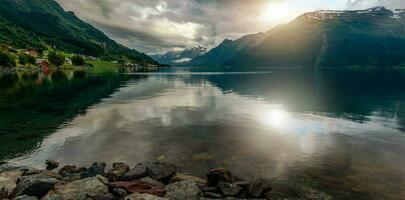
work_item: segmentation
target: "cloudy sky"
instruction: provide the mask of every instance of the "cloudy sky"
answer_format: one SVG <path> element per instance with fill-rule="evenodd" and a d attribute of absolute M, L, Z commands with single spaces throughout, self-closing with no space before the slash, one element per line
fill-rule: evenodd
<path fill-rule="evenodd" d="M 103 31 L 109 36 L 118 42 L 127 46 L 149 54 L 160 53 L 171 50 L 178 50 L 199 45 L 212 48 L 226 38 L 235 39 L 245 34 L 266 31 L 278 24 L 287 22 L 302 13 L 322 9 L 361 9 L 381 5 L 391 8 L 405 8 L 405 0 L 56 0 L 67 10 L 73 11 L 81 18 Z"/>

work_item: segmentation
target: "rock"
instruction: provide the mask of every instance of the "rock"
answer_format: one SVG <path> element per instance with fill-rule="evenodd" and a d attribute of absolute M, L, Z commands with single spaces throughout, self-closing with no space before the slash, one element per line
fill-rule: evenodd
<path fill-rule="evenodd" d="M 118 197 L 125 198 L 123 197 L 127 196 L 127 194 L 126 190 L 125 190 L 121 188 L 115 188 L 111 191 L 113 192 L 111 193 Z"/>
<path fill-rule="evenodd" d="M 107 173 L 107 177 L 112 181 L 116 181 L 120 180 L 123 175 L 129 170 L 129 166 L 127 164 L 123 163 L 114 163 L 113 165 L 113 169 L 111 170 Z"/>
<path fill-rule="evenodd" d="M 117 197 L 110 193 L 105 194 L 103 197 L 102 197 L 99 199 L 97 200 L 121 200 L 121 198 Z"/>
<path fill-rule="evenodd" d="M 122 178 L 122 180 L 129 181 L 145 177 L 147 176 L 147 172 L 146 165 L 142 163 L 140 163 L 135 166 L 135 167 L 131 169 L 127 172 L 126 172 Z"/>
<path fill-rule="evenodd" d="M 218 184 L 218 186 L 222 194 L 226 196 L 236 196 L 241 193 L 242 188 L 236 185 L 226 182 L 220 181 Z"/>
<path fill-rule="evenodd" d="M 172 200 L 185 200 L 183 199 L 192 200 L 196 199 L 195 200 L 199 199 L 199 198 L 202 193 L 197 184 L 197 183 L 190 181 L 180 181 L 182 182 L 178 182 L 170 184 L 166 187 L 166 189 L 167 193 L 166 193 L 165 197 Z"/>
<path fill-rule="evenodd" d="M 45 176 L 52 178 L 59 179 L 61 180 L 63 177 L 59 174 L 53 171 L 45 170 L 43 170 L 39 173 L 42 174 Z"/>
<path fill-rule="evenodd" d="M 64 176 L 64 177 L 74 173 L 77 173 L 77 167 L 75 166 L 69 165 L 65 165 L 65 166 L 61 168 L 58 172 L 60 175 Z"/>
<path fill-rule="evenodd" d="M 82 179 L 90 177 L 94 177 L 98 175 L 104 176 L 105 174 L 105 170 L 106 164 L 102 162 L 94 162 L 87 170 L 80 174 Z"/>
<path fill-rule="evenodd" d="M 207 183 L 208 186 L 217 186 L 217 184 L 221 181 L 227 182 L 231 182 L 232 181 L 232 177 L 231 173 L 227 170 L 223 168 L 217 168 L 209 171 L 207 175 L 208 182 Z"/>
<path fill-rule="evenodd" d="M 48 170 L 52 170 L 58 168 L 59 164 L 59 162 L 52 160 L 46 160 L 45 165 L 46 163 L 46 169 Z"/>
<path fill-rule="evenodd" d="M 99 199 L 103 197 L 104 195 L 108 193 L 108 188 L 105 184 L 109 181 L 106 178 L 99 175 L 83 179 L 65 184 L 58 185 L 40 200 L 80 200 Z"/>
<path fill-rule="evenodd" d="M 221 194 L 217 193 L 208 192 L 204 194 L 204 197 L 209 198 L 214 198 L 215 199 L 220 198 L 223 196 Z"/>
<path fill-rule="evenodd" d="M 267 191 L 269 192 L 265 192 L 264 196 L 266 199 L 277 200 L 301 200 L 297 197 L 291 197 L 285 194 L 273 191 Z"/>
<path fill-rule="evenodd" d="M 257 179 L 256 180 L 250 181 L 247 188 L 247 192 L 253 197 L 260 197 L 265 188 L 265 182 L 261 180 Z"/>
<path fill-rule="evenodd" d="M 162 181 L 164 182 L 168 182 L 172 176 L 176 173 L 177 169 L 177 168 L 174 164 L 167 162 L 154 162 L 156 163 L 151 163 L 147 165 L 147 172 L 150 177 L 156 180 Z"/>
<path fill-rule="evenodd" d="M 165 195 L 166 191 L 164 188 L 165 187 L 158 187 L 148 183 L 146 183 L 139 181 L 133 181 L 129 182 L 123 181 L 119 181 L 121 182 L 114 182 L 108 183 L 109 186 L 113 188 L 122 188 L 129 192 L 130 193 L 145 193 L 152 194 L 157 196 L 161 196 L 161 197 Z"/>
<path fill-rule="evenodd" d="M 9 197 L 13 190 L 16 186 L 15 182 L 12 180 L 8 178 L 4 177 L 0 177 L 0 199 L 6 198 Z"/>
<path fill-rule="evenodd" d="M 216 188 L 218 187 L 211 187 L 204 185 L 206 186 L 200 186 L 200 189 L 204 192 L 209 192 L 216 193 L 220 191 Z"/>
<path fill-rule="evenodd" d="M 304 188 L 300 191 L 299 192 L 299 196 L 304 199 L 317 200 L 331 200 L 332 198 L 332 196 L 331 195 L 312 188 Z"/>
<path fill-rule="evenodd" d="M 15 198 L 13 199 L 15 200 L 38 200 L 38 198 L 34 196 L 22 195 L 23 196 L 19 196 Z"/>
<path fill-rule="evenodd" d="M 134 193 L 130 195 L 125 198 L 125 200 L 167 200 L 167 198 L 164 198 L 157 196 L 149 194 Z"/>
<path fill-rule="evenodd" d="M 153 186 L 165 188 L 166 186 L 162 183 L 149 177 L 145 177 L 140 179 L 139 180 L 139 181 L 153 185 Z"/>
<path fill-rule="evenodd" d="M 25 166 L 14 164 L 6 163 L 4 163 L 0 165 L 0 173 L 11 171 L 26 171 L 31 168 Z"/>
<path fill-rule="evenodd" d="M 200 185 L 205 185 L 207 181 L 201 178 L 193 176 L 180 173 L 176 173 L 170 180 L 171 183 L 180 182 L 186 180 L 190 181 L 195 182 Z"/>
<path fill-rule="evenodd" d="M 17 171 L 8 171 L 0 173 L 0 177 L 2 177 L 7 178 L 11 180 L 15 183 L 16 183 L 19 177 L 23 175 L 23 172 L 21 171 L 15 170 Z"/>
<path fill-rule="evenodd" d="M 243 188 L 247 188 L 250 182 L 246 181 L 240 181 L 232 183 Z"/>
<path fill-rule="evenodd" d="M 38 174 L 40 175 L 34 175 L 26 177 L 23 177 L 15 189 L 14 194 L 16 196 L 26 195 L 31 196 L 35 196 L 39 198 L 43 196 L 54 187 L 57 182 L 58 181 L 54 178 L 50 178 L 44 175 Z"/>

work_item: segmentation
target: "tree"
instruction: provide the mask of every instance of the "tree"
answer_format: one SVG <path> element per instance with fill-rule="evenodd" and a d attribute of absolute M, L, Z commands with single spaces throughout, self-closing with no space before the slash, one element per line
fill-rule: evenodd
<path fill-rule="evenodd" d="M 48 59 L 50 63 L 56 66 L 60 66 L 64 64 L 65 62 L 65 56 L 61 54 L 54 51 L 50 51 L 48 55 Z"/>
<path fill-rule="evenodd" d="M 75 55 L 73 56 L 72 57 L 72 64 L 75 66 L 81 66 L 85 65 L 85 61 L 83 57 L 79 55 Z"/>
<path fill-rule="evenodd" d="M 16 64 L 16 63 L 14 59 L 9 53 L 2 51 L 0 51 L 0 67 L 5 67 L 10 68 L 15 66 Z"/>
<path fill-rule="evenodd" d="M 32 64 L 32 65 L 36 64 L 36 62 L 35 57 L 34 57 L 31 55 L 24 53 L 20 53 L 18 56 L 18 61 L 21 65 Z"/>

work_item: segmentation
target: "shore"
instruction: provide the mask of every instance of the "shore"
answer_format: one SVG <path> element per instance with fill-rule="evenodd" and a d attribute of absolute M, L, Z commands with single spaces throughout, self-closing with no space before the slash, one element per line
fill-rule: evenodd
<path fill-rule="evenodd" d="M 81 167 L 70 165 L 60 165 L 57 161 L 47 160 L 43 169 L 36 169 L 28 166 L 24 166 L 8 163 L 0 163 L 0 199 L 31 200 L 90 200 L 166 200 L 177 200 L 242 199 L 264 199 L 277 200 L 310 199 L 324 200 L 332 199 L 331 195 L 312 189 L 308 189 L 300 194 L 282 193 L 271 188 L 271 183 L 263 179 L 243 180 L 234 176 L 228 169 L 218 168 L 208 170 L 205 177 L 197 177 L 187 173 L 179 172 L 175 164 L 167 162 L 157 162 L 139 163 L 132 167 L 122 162 L 116 163 L 107 169 L 106 163 L 96 162 L 89 167 Z"/>

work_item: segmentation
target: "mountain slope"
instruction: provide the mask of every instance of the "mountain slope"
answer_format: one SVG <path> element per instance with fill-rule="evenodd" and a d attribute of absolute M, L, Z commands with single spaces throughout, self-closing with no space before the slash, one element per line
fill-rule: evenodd
<path fill-rule="evenodd" d="M 344 67 L 363 66 L 386 67 L 404 66 L 405 62 L 405 27 L 405 14 L 402 9 L 394 12 L 383 7 L 377 7 L 365 10 L 349 11 L 320 11 L 303 14 L 291 22 L 278 28 L 270 34 L 261 43 L 247 51 L 242 51 L 231 58 L 225 65 L 243 67 L 253 66 L 258 67 L 303 67 L 307 68 L 318 67 Z"/>
<path fill-rule="evenodd" d="M 103 33 L 92 26 L 82 21 L 72 12 L 66 12 L 54 0 L 2 0 L 0 3 L 0 43 L 4 43 L 23 48 L 27 46 L 44 49 L 46 45 L 48 45 L 64 51 L 71 52 L 100 57 L 107 59 L 127 59 L 139 62 L 155 64 L 158 63 L 146 55 L 127 48 L 117 43 L 109 38 Z"/>
<path fill-rule="evenodd" d="M 226 39 L 219 45 L 203 55 L 195 58 L 188 63 L 188 65 L 201 66 L 218 66 L 223 64 L 235 55 L 235 54 L 243 49 L 248 49 L 256 45 L 262 41 L 265 37 L 267 33 L 259 33 L 255 34 L 247 35 L 239 39 L 234 41 Z"/>
<path fill-rule="evenodd" d="M 182 51 L 171 51 L 164 54 L 159 54 L 150 56 L 159 62 L 164 64 L 168 64 L 174 66 L 183 65 L 193 59 L 206 53 L 207 48 L 200 46 L 195 47 L 190 49 L 186 49 Z"/>

